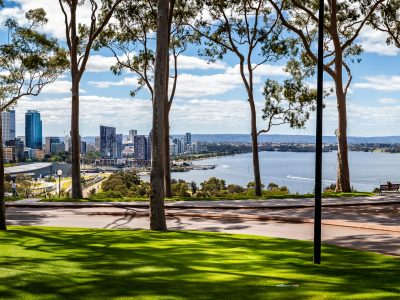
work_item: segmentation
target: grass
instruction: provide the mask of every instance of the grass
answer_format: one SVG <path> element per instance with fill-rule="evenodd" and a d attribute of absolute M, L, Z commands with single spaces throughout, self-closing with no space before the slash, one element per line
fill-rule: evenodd
<path fill-rule="evenodd" d="M 27 227 L 10 227 L 11 231 L 0 231 L 0 298 L 5 299 L 177 299 L 365 299 L 398 299 L 400 292 L 400 258 L 391 257 L 328 245 L 322 245 L 322 265 L 312 265 L 313 246 L 311 242 L 252 236 L 215 233 L 177 231 L 160 232 L 121 230 Z M 279 288 L 275 285 L 295 283 L 300 287 Z"/>
<path fill-rule="evenodd" d="M 24 197 L 14 198 L 15 197 L 10 197 L 6 196 L 5 199 L 5 201 L 15 201 L 25 199 Z"/>
<path fill-rule="evenodd" d="M 241 200 L 262 199 L 282 199 L 305 198 L 313 198 L 314 196 L 312 193 L 307 195 L 289 195 L 281 196 L 283 195 L 273 196 L 265 196 L 261 197 L 249 196 L 225 197 L 181 197 L 165 198 L 166 201 L 209 201 L 232 200 Z M 100 199 L 95 197 L 78 199 L 68 198 L 60 198 L 44 199 L 39 202 L 130 202 L 145 201 L 149 201 L 149 198 L 104 198 Z M 322 196 L 323 198 L 332 197 L 347 197 L 370 196 L 375 196 L 374 194 L 366 192 L 359 192 L 355 193 L 337 193 L 329 194 L 323 193 Z"/>
<path fill-rule="evenodd" d="M 71 180 L 64 182 L 62 185 L 62 189 L 66 190 L 71 184 L 72 182 L 72 180 Z"/>

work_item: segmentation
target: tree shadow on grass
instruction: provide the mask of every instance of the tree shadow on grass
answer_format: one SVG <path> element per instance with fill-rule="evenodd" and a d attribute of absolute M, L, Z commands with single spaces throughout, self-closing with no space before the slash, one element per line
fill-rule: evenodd
<path fill-rule="evenodd" d="M 0 297 L 8 298 L 51 299 L 57 298 L 76 299 L 108 299 L 116 297 L 146 299 L 297 299 L 307 297 L 316 298 L 328 295 L 334 298 L 344 298 L 351 295 L 359 299 L 369 293 L 375 293 L 381 299 L 393 297 L 400 292 L 398 286 L 400 266 L 399 259 L 327 245 L 323 247 L 325 263 L 320 266 L 311 264 L 312 243 L 307 242 L 251 236 L 180 231 L 158 232 L 126 230 L 109 230 L 47 229 L 35 228 L 21 228 L 0 233 L 0 248 L 2 255 L 0 259 L 1 288 Z M 299 283 L 300 288 L 276 288 L 279 283 Z"/>

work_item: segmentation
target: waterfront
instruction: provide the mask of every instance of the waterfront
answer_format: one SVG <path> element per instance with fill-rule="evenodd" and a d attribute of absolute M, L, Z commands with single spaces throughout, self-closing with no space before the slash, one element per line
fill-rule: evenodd
<path fill-rule="evenodd" d="M 312 192 L 314 185 L 315 161 L 315 153 L 293 152 L 259 152 L 262 183 L 267 185 L 272 182 L 281 186 L 285 184 L 293 194 L 297 191 L 301 194 Z M 349 152 L 349 157 L 351 184 L 356 190 L 370 192 L 381 183 L 385 183 L 390 180 L 393 183 L 400 183 L 400 155 L 387 153 L 355 152 Z M 177 179 L 183 179 L 188 182 L 194 180 L 200 188 L 200 182 L 215 177 L 225 180 L 227 184 L 237 184 L 242 186 L 246 186 L 248 182 L 253 181 L 252 154 L 249 153 L 240 155 L 221 157 L 192 162 L 195 164 L 216 164 L 217 168 L 208 170 L 191 170 L 190 172 L 176 173 L 172 172 L 172 178 Z M 323 187 L 336 182 L 337 152 L 327 152 L 323 154 Z M 148 181 L 150 176 L 143 176 L 142 179 Z"/>

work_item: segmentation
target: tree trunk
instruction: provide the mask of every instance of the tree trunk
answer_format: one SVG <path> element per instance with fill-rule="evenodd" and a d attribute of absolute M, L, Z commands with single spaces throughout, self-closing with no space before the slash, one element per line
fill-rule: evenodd
<path fill-rule="evenodd" d="M 80 160 L 80 153 L 79 130 L 79 84 L 75 83 L 73 78 L 72 97 L 72 101 L 71 124 L 71 133 L 72 155 L 72 181 L 71 198 L 83 198 L 82 191 L 81 183 Z"/>
<path fill-rule="evenodd" d="M 5 199 L 5 195 L 4 176 L 4 166 L 3 149 L 2 130 L 2 126 L 1 111 L 0 113 L 0 230 L 7 230 L 6 223 Z"/>
<path fill-rule="evenodd" d="M 165 115 L 165 158 L 164 162 L 165 162 L 164 166 L 165 166 L 164 172 L 165 172 L 164 176 L 165 190 L 165 197 L 167 198 L 171 198 L 173 197 L 171 181 L 171 172 L 170 157 L 170 153 L 169 132 L 169 112 L 167 111 Z"/>
<path fill-rule="evenodd" d="M 167 230 L 164 207 L 164 181 L 165 147 L 165 135 L 166 131 L 165 126 L 166 102 L 167 66 L 168 66 L 169 52 L 168 46 L 169 42 L 168 27 L 168 14 L 169 0 L 158 0 L 157 30 L 154 81 L 153 116 L 152 147 L 151 185 L 150 200 L 150 230 L 154 230 L 158 231 Z"/>
<path fill-rule="evenodd" d="M 346 96 L 339 91 L 337 94 L 338 120 L 338 128 L 334 131 L 338 141 L 338 161 L 337 174 L 336 191 L 347 192 L 351 192 L 350 180 L 348 159 L 347 138 L 347 123 L 346 100 Z"/>
<path fill-rule="evenodd" d="M 262 196 L 262 190 L 260 172 L 259 162 L 258 143 L 258 135 L 256 123 L 256 112 L 254 103 L 253 99 L 249 99 L 250 106 L 251 110 L 251 127 L 252 145 L 253 159 L 254 181 L 255 185 L 254 186 L 254 195 L 257 196 Z"/>

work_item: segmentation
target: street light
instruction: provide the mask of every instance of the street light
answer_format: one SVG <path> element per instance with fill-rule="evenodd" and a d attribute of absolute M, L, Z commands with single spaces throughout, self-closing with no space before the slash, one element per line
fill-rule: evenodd
<path fill-rule="evenodd" d="M 313 262 L 316 264 L 320 264 L 321 260 L 321 200 L 322 178 L 322 126 L 323 92 L 323 37 L 324 15 L 324 0 L 319 0 L 319 11 L 318 34 L 318 57 L 317 88 L 317 106 L 316 129 L 316 142 L 315 187 L 315 199 L 314 222 L 314 251 Z"/>
<path fill-rule="evenodd" d="M 60 179 L 62 174 L 62 170 L 58 170 L 57 173 L 59 176 L 59 199 L 60 197 L 61 187 L 60 183 Z"/>

